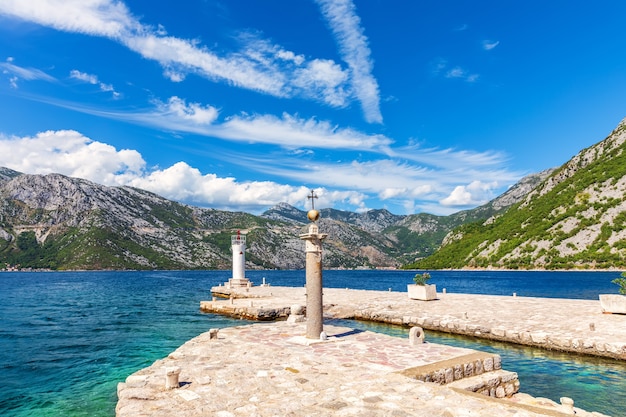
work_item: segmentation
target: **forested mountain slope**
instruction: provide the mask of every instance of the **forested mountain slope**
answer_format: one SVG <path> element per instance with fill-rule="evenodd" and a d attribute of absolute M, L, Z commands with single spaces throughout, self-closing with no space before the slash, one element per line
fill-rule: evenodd
<path fill-rule="evenodd" d="M 493 268 L 526 269 L 538 268 L 553 269 L 586 268 L 595 269 L 626 269 L 626 118 L 616 128 L 606 139 L 581 151 L 568 162 L 556 170 L 520 202 L 507 210 L 504 214 L 491 217 L 486 221 L 465 224 L 447 236 L 439 250 L 434 255 L 410 265 L 419 268 Z"/>

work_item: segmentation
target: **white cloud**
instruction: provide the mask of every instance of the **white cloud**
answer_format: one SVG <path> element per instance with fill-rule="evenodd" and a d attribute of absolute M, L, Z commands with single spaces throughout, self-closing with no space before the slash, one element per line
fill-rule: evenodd
<path fill-rule="evenodd" d="M 347 105 L 350 92 L 346 90 L 346 82 L 348 78 L 348 74 L 338 65 L 334 61 L 317 59 L 310 62 L 304 67 L 296 69 L 294 73 L 294 85 L 303 89 L 313 95 L 317 95 L 319 100 L 330 104 L 337 107 L 343 107 Z"/>
<path fill-rule="evenodd" d="M 35 80 L 40 80 L 50 82 L 56 82 L 55 78 L 38 69 L 21 67 L 14 64 L 13 65 L 14 59 L 10 56 L 5 63 L 0 63 L 0 68 L 3 74 L 8 75 L 10 84 L 14 88 L 18 88 L 18 81 L 22 79 L 30 81 Z"/>
<path fill-rule="evenodd" d="M 217 109 L 211 106 L 202 106 L 201 104 L 195 103 L 186 104 L 186 102 L 178 97 L 174 96 L 169 99 L 167 104 L 160 105 L 160 110 L 162 114 L 168 117 L 172 115 L 176 118 L 186 120 L 199 125 L 207 125 L 213 123 L 217 118 L 219 113 Z"/>
<path fill-rule="evenodd" d="M 96 75 L 84 73 L 77 70 L 73 70 L 71 71 L 70 72 L 70 78 L 71 78 L 86 82 L 90 84 L 94 84 L 94 85 L 98 83 L 98 78 Z"/>
<path fill-rule="evenodd" d="M 309 186 L 294 186 L 289 183 L 309 184 L 313 181 L 320 199 L 320 207 L 342 206 L 350 210 L 367 210 L 367 201 L 374 198 L 402 205 L 411 213 L 410 207 L 428 208 L 428 212 L 435 214 L 447 214 L 455 208 L 466 208 L 487 202 L 502 183 L 509 184 L 518 179 L 513 174 L 476 166 L 466 171 L 452 172 L 436 168 L 413 165 L 404 161 L 385 159 L 367 162 L 356 161 L 341 163 L 307 164 L 297 157 L 291 160 L 284 158 L 278 161 L 269 156 L 264 160 L 255 160 L 243 153 L 224 157 L 223 162 L 244 165 L 249 169 L 285 178 L 288 183 L 270 181 L 242 181 L 232 177 L 220 177 L 215 174 L 205 174 L 181 161 L 167 168 L 148 170 L 140 153 L 131 149 L 116 150 L 113 146 L 93 140 L 74 130 L 42 132 L 32 137 L 9 137 L 0 135 L 0 165 L 25 173 L 44 174 L 55 172 L 74 177 L 82 178 L 106 185 L 130 185 L 151 191 L 170 199 L 201 206 L 257 212 L 284 201 L 304 208 Z"/>
<path fill-rule="evenodd" d="M 294 186 L 268 181 L 246 181 L 242 182 L 232 177 L 219 177 L 214 174 L 203 174 L 197 169 L 190 166 L 184 162 L 179 162 L 168 168 L 152 172 L 146 176 L 138 177 L 129 183 L 133 186 L 148 190 L 172 199 L 202 206 L 215 207 L 240 210 L 245 209 L 256 211 L 268 208 L 280 202 L 286 202 L 295 206 L 304 207 L 310 188 L 303 186 Z M 325 203 L 332 206 L 336 201 L 345 200 L 349 194 L 345 192 L 330 192 L 323 190 L 315 190 Z"/>
<path fill-rule="evenodd" d="M 205 174 L 181 161 L 167 168 L 148 171 L 144 160 L 136 150 L 116 150 L 113 146 L 93 140 L 75 131 L 64 130 L 42 132 L 32 137 L 9 137 L 0 135 L 0 165 L 21 172 L 32 174 L 60 173 L 68 176 L 81 178 L 105 185 L 116 186 L 128 185 L 151 191 L 170 199 L 200 206 L 238 210 L 262 211 L 280 202 L 284 202 L 304 208 L 310 188 L 303 186 L 295 186 L 268 181 L 240 181 L 231 177 L 219 177 L 214 174 Z M 357 191 L 320 189 L 315 189 L 325 207 L 346 202 L 354 206 L 363 207 L 366 195 Z"/>
<path fill-rule="evenodd" d="M 101 92 L 111 92 L 114 98 L 119 98 L 121 94 L 117 92 L 111 84 L 107 84 L 100 82 L 97 75 L 85 73 L 77 70 L 70 70 L 70 78 L 85 82 L 92 85 L 98 85 Z"/>
<path fill-rule="evenodd" d="M 333 107 L 345 107 L 353 94 L 360 99 L 367 121 L 382 122 L 379 108 L 378 85 L 371 74 L 372 64 L 366 38 L 363 34 L 352 4 L 345 1 L 341 6 L 348 14 L 341 16 L 336 14 L 339 8 L 328 6 L 328 16 L 350 71 L 346 71 L 333 61 L 316 59 L 308 60 L 302 55 L 287 50 L 250 34 L 242 34 L 243 50 L 219 55 L 196 41 L 167 36 L 165 29 L 158 24 L 156 28 L 141 23 L 120 0 L 3 0 L 0 4 L 0 14 L 32 22 L 63 31 L 106 37 L 118 42 L 146 58 L 159 62 L 164 70 L 164 75 L 174 82 L 182 82 L 188 73 L 194 73 L 211 80 L 280 97 L 300 97 L 317 100 Z"/>
<path fill-rule="evenodd" d="M 448 196 L 439 201 L 442 205 L 447 206 L 465 207 L 470 206 L 476 206 L 487 202 L 494 198 L 494 190 L 500 185 L 496 180 L 488 183 L 476 180 L 466 185 L 462 185 L 456 186 Z"/>
<path fill-rule="evenodd" d="M 120 38 L 130 31 L 141 31 L 141 26 L 121 1 L 113 0 L 31 0 L 27 1 L 17 0 L 3 0 L 0 4 L 0 13 L 64 31 L 82 33 L 91 35 L 104 36 L 116 39 Z"/>
<path fill-rule="evenodd" d="M 445 75 L 446 78 L 464 78 L 466 73 L 465 70 L 460 67 L 457 66 L 447 71 Z"/>
<path fill-rule="evenodd" d="M 0 165 L 22 172 L 38 174 L 59 173 L 70 176 L 83 178 L 103 184 L 112 185 L 118 185 L 125 184 L 129 179 L 141 174 L 145 168 L 145 162 L 139 153 L 133 150 L 117 150 L 113 147 L 105 143 L 94 141 L 73 130 L 62 130 L 41 132 L 32 137 L 12 137 L 0 136 Z"/>
<path fill-rule="evenodd" d="M 434 76 L 437 76 L 441 75 L 446 78 L 455 79 L 460 79 L 470 83 L 476 82 L 479 78 L 479 74 L 472 73 L 468 73 L 468 71 L 460 66 L 455 66 L 450 68 L 446 59 L 442 58 L 437 58 L 430 62 L 431 71 Z"/>
<path fill-rule="evenodd" d="M 326 121 L 319 121 L 313 118 L 304 119 L 284 113 L 281 118 L 270 115 L 250 116 L 235 116 L 230 118 L 219 127 L 219 131 L 213 133 L 220 138 L 235 140 L 245 140 L 255 142 L 275 144 L 290 148 L 298 148 L 302 147 L 334 149 L 372 150 L 386 147 L 393 141 L 382 135 L 368 135 L 349 128 L 340 128 Z"/>
<path fill-rule="evenodd" d="M 211 106 L 197 103 L 186 104 L 184 100 L 174 96 L 165 103 L 157 100 L 154 101 L 154 108 L 143 112 L 118 112 L 94 110 L 85 106 L 52 100 L 45 100 L 50 104 L 98 116 L 145 125 L 156 128 L 196 134 L 239 142 L 271 144 L 293 149 L 302 147 L 311 148 L 369 150 L 386 152 L 387 147 L 394 141 L 381 134 L 366 134 L 350 128 L 341 128 L 327 121 L 321 121 L 314 118 L 305 119 L 298 116 L 285 113 L 280 117 L 272 115 L 238 115 L 227 117 L 222 123 L 216 123 L 219 111 Z"/>
<path fill-rule="evenodd" d="M 500 42 L 498 41 L 484 40 L 482 43 L 483 49 L 488 51 L 493 49 L 498 46 Z"/>
<path fill-rule="evenodd" d="M 367 122 L 382 123 L 382 115 L 380 111 L 380 100 L 378 83 L 372 74 L 373 68 L 373 61 L 371 57 L 367 39 L 360 24 L 361 23 L 352 0 L 317 0 L 323 14 L 335 35 L 342 57 L 349 67 L 351 71 L 352 86 L 356 95 L 360 101 Z"/>

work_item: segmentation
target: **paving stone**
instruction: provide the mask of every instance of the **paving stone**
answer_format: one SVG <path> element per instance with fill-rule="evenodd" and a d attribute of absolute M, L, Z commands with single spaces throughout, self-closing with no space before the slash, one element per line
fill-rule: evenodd
<path fill-rule="evenodd" d="M 118 386 L 117 417 L 160 416 L 198 417 L 203 416 L 327 416 L 331 415 L 386 416 L 504 416 L 531 417 L 558 414 L 561 404 L 519 393 L 501 401 L 465 391 L 415 380 L 401 374 L 403 370 L 449 360 L 475 351 L 429 343 L 410 345 L 409 340 L 325 324 L 328 341 L 305 341 L 305 323 L 281 321 L 220 329 L 216 337 L 208 332 L 189 341 L 167 357 L 134 374 Z M 406 293 L 324 288 L 324 312 L 326 316 L 370 320 L 402 324 L 502 340 L 554 349 L 626 359 L 626 315 L 603 315 L 598 301 L 472 295 L 447 293 L 432 301 L 409 300 Z M 287 319 L 293 304 L 306 305 L 305 288 L 269 287 L 254 287 L 241 294 L 233 294 L 232 300 L 203 302 L 201 309 L 221 314 L 264 320 Z M 486 378 L 503 367 L 498 355 L 489 360 L 461 365 L 446 365 L 436 377 L 444 382 L 481 371 Z M 181 368 L 181 387 L 165 390 L 165 369 L 177 366 Z M 519 388 L 519 380 L 505 380 L 502 385 L 485 390 L 493 395 L 510 395 Z M 575 408 L 577 416 L 592 416 L 588 412 Z M 245 297 L 254 298 L 253 307 Z M 595 330 L 590 330 L 589 323 L 593 323 Z"/>

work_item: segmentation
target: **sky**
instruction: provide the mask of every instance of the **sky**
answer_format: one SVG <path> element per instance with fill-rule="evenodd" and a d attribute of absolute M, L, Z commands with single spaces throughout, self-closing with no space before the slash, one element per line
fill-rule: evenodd
<path fill-rule="evenodd" d="M 603 140 L 626 115 L 626 2 L 621 0 L 481 1 L 451 0 L 225 0 L 148 1 L 134 0 L 1 0 L 0 5 L 0 165 L 28 174 L 59 173 L 111 186 L 134 186 L 189 205 L 259 214 L 282 201 L 304 210 L 311 207 L 306 195 L 315 190 L 317 207 L 361 212 L 384 208 L 395 214 L 427 213 L 445 215 L 479 206 L 500 195 L 526 175 L 562 165 L 581 150 Z"/>

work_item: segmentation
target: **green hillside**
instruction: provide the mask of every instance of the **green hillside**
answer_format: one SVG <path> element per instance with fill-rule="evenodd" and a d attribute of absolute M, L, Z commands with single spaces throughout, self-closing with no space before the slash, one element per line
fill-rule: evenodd
<path fill-rule="evenodd" d="M 464 224 L 458 228 L 445 239 L 442 246 L 434 255 L 409 265 L 414 268 L 435 269 L 451 268 L 562 269 L 625 269 L 626 263 L 626 123 L 622 122 L 605 140 L 581 152 L 553 173 L 521 202 L 509 208 L 504 214 L 491 218 L 487 221 Z"/>

